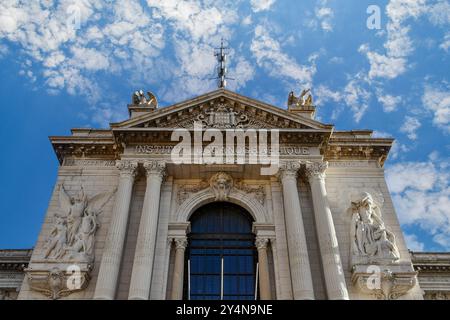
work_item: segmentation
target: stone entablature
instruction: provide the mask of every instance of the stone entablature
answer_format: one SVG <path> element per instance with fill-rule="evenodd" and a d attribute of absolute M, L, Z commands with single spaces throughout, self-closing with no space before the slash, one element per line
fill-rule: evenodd
<path fill-rule="evenodd" d="M 169 107 L 153 109 L 141 115 L 120 123 L 111 124 L 111 129 L 72 129 L 72 136 L 56 137 L 50 137 L 53 147 L 61 164 L 66 157 L 80 158 L 119 159 L 121 154 L 125 152 L 124 148 L 130 146 L 138 152 L 161 154 L 170 153 L 170 149 L 175 144 L 170 142 L 171 133 L 176 128 L 187 128 L 192 131 L 191 124 L 195 121 L 203 124 L 205 129 L 212 127 L 243 129 L 275 129 L 279 130 L 281 156 L 293 156 L 315 154 L 310 148 L 317 148 L 319 152 L 324 155 L 324 160 L 343 159 L 376 160 L 382 166 L 392 145 L 393 139 L 377 138 L 371 137 L 372 131 L 333 131 L 333 126 L 321 123 L 314 120 L 229 91 L 224 89 L 221 89 Z M 217 121 L 219 126 L 213 125 L 211 121 Z M 227 117 L 230 113 L 234 115 L 231 119 Z M 221 111 L 225 107 L 228 113 Z"/>
<path fill-rule="evenodd" d="M 25 275 L 24 269 L 27 268 L 32 254 L 33 249 L 25 249 L 23 250 L 0 250 L 0 300 L 11 300 L 16 299 L 18 294 Z"/>
<path fill-rule="evenodd" d="M 418 277 L 421 287 L 424 292 L 424 298 L 428 300 L 450 300 L 450 253 L 426 252 L 411 252 L 411 256 L 414 268 L 418 273 Z"/>

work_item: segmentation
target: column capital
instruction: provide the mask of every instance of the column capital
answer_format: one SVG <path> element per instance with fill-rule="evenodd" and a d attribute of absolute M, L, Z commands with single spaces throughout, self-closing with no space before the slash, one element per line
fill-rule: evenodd
<path fill-rule="evenodd" d="M 315 161 L 317 162 L 306 162 L 305 165 L 306 171 L 305 169 L 306 174 L 309 179 L 316 178 L 323 180 L 325 177 L 325 172 L 328 167 L 328 163 L 327 161 L 323 162 Z"/>
<path fill-rule="evenodd" d="M 120 171 L 120 175 L 123 176 L 128 176 L 135 177 L 137 173 L 138 163 L 137 161 L 131 160 L 117 160 L 116 163 L 116 168 Z"/>
<path fill-rule="evenodd" d="M 179 238 L 173 238 L 174 243 L 177 250 L 180 249 L 185 250 L 188 245 L 188 241 L 186 237 L 181 237 Z"/>
<path fill-rule="evenodd" d="M 166 169 L 166 163 L 165 161 L 151 160 L 146 160 L 143 162 L 143 166 L 146 171 L 147 177 L 154 175 L 158 176 L 162 179 L 165 175 Z"/>
<path fill-rule="evenodd" d="M 265 249 L 263 250 L 267 249 L 267 246 L 269 242 L 269 238 L 260 237 L 256 237 L 255 242 L 255 244 L 258 250 Z"/>
<path fill-rule="evenodd" d="M 299 168 L 300 170 L 301 165 L 299 161 L 289 161 L 287 162 L 282 162 L 279 167 L 278 177 L 281 181 L 282 180 L 286 178 L 290 178 L 297 179 Z"/>

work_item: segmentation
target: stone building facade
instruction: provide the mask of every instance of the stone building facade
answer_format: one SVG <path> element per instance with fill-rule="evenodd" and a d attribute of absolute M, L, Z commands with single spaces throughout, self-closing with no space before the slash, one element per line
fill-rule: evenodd
<path fill-rule="evenodd" d="M 111 124 L 109 129 L 73 129 L 70 136 L 49 137 L 60 162 L 57 180 L 42 229 L 29 261 L 16 271 L 24 278 L 18 293 L 18 299 L 327 299 L 416 299 L 445 297 L 450 288 L 447 277 L 450 263 L 448 255 L 410 253 L 407 249 L 385 180 L 383 166 L 394 140 L 372 137 L 372 131 L 338 131 L 331 125 L 314 120 L 315 109 L 311 96 L 289 96 L 287 110 L 222 89 L 161 109 L 154 95 L 137 92 L 128 108 L 130 117 L 123 122 Z M 228 138 L 229 133 L 233 144 L 224 151 L 219 142 Z M 436 263 L 441 264 L 440 269 L 433 269 Z M 4 280 L 0 272 L 0 289 Z M 239 150 L 239 141 L 246 146 Z"/>

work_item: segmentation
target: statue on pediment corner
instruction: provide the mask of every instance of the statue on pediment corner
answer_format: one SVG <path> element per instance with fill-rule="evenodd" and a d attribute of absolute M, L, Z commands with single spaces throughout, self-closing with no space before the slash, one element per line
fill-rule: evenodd
<path fill-rule="evenodd" d="M 396 242 L 395 235 L 385 227 L 382 217 L 380 207 L 375 203 L 371 194 L 363 192 L 357 201 L 352 202 L 351 239 L 351 261 L 352 265 L 361 264 L 387 264 L 396 262 L 400 257 Z"/>
<path fill-rule="evenodd" d="M 156 109 L 158 105 L 157 99 L 155 95 L 149 91 L 147 93 L 147 97 L 142 90 L 141 90 L 134 92 L 132 96 L 132 104 L 138 106 L 150 107 L 151 108 Z"/>
<path fill-rule="evenodd" d="M 310 92 L 312 90 L 308 89 L 305 89 L 301 92 L 299 97 L 296 97 L 293 91 L 290 92 L 288 98 L 288 107 L 290 108 L 295 107 L 299 108 L 300 107 L 313 107 L 314 105 L 312 96 Z"/>

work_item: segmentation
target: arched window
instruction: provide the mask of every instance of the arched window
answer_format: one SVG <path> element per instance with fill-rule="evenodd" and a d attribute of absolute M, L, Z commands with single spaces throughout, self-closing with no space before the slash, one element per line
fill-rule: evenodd
<path fill-rule="evenodd" d="M 254 244 L 255 237 L 252 231 L 252 218 L 246 210 L 234 204 L 222 202 L 216 202 L 200 208 L 191 216 L 191 232 L 188 237 L 189 243 L 186 257 L 190 264 L 190 275 L 187 269 L 185 273 L 185 299 L 189 298 L 187 281 L 190 277 L 190 300 L 220 300 L 223 287 L 223 299 L 232 300 L 253 300 L 255 293 L 256 252 Z M 222 270 L 222 259 L 223 261 L 223 273 Z"/>

